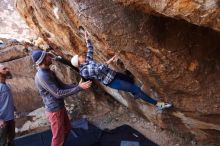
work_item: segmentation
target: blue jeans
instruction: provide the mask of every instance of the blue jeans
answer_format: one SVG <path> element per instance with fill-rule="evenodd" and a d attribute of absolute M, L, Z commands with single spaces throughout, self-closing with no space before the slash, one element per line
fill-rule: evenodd
<path fill-rule="evenodd" d="M 107 85 L 109 87 L 127 92 L 131 92 L 134 96 L 140 98 L 145 101 L 154 105 L 158 104 L 157 103 L 157 101 L 153 99 L 143 92 L 138 86 L 134 84 L 132 79 L 125 75 L 120 73 L 117 73 L 115 77 L 112 82 Z"/>

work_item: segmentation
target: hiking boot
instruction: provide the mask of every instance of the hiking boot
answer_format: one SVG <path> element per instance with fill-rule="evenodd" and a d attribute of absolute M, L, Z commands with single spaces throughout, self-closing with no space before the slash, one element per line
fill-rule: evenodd
<path fill-rule="evenodd" d="M 163 102 L 158 102 L 156 105 L 156 109 L 160 111 L 161 111 L 168 108 L 172 107 L 172 104 Z"/>

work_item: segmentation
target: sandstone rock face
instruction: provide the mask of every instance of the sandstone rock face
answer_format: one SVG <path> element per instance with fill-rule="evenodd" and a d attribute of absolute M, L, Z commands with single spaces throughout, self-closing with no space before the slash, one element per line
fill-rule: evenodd
<path fill-rule="evenodd" d="M 15 0 L 1 0 L 0 3 L 0 37 L 9 38 L 15 38 L 21 40 L 30 39 L 35 37 L 35 36 L 34 32 L 30 29 L 28 27 L 19 15 L 17 11 L 15 9 Z"/>
<path fill-rule="evenodd" d="M 220 31 L 220 1 L 218 0 L 166 0 L 156 1 L 154 0 L 113 0 L 113 1 L 122 3 L 123 4 L 127 6 L 129 6 L 137 8 L 148 13 L 158 13 L 163 15 L 166 16 L 178 19 L 183 19 L 191 23 L 198 25 L 209 27 L 217 31 Z"/>
<path fill-rule="evenodd" d="M 41 98 L 39 97 L 34 81 L 34 76 L 35 72 L 36 72 L 31 59 L 29 56 L 27 46 L 23 43 L 16 42 L 14 43 L 7 42 L 5 39 L 4 45 L 5 43 L 5 47 L 1 48 L 0 53 L 0 58 L 1 56 L 0 62 L 8 66 L 10 69 L 13 76 L 13 79 L 8 80 L 7 82 L 11 87 L 13 94 L 15 105 L 18 112 L 28 112 L 40 107 L 42 104 Z"/>
<path fill-rule="evenodd" d="M 149 95 L 157 99 L 171 102 L 174 104 L 174 108 L 161 114 L 155 113 L 154 107 L 142 102 L 141 100 L 134 100 L 130 95 L 123 92 L 110 89 L 103 86 L 103 88 L 121 103 L 138 112 L 160 126 L 167 129 L 195 137 L 200 142 L 220 144 L 220 121 L 219 117 L 220 105 L 220 75 L 219 59 L 220 47 L 219 41 L 220 35 L 218 32 L 205 28 L 196 26 L 186 22 L 169 18 L 156 16 L 134 9 L 129 9 L 110 0 L 67 0 L 63 1 L 39 0 L 17 0 L 16 6 L 22 17 L 26 20 L 27 24 L 46 40 L 56 51 L 61 51 L 67 55 L 72 55 L 86 50 L 84 42 L 77 29 L 82 24 L 88 31 L 90 36 L 94 43 L 95 49 L 95 59 L 102 63 L 108 59 L 115 53 L 120 53 L 120 61 L 111 67 L 118 71 L 129 71 L 134 77 L 138 85 L 142 87 Z M 217 26 L 213 27 L 216 21 L 210 17 L 210 27 L 217 28 Z M 197 16 L 197 14 L 190 10 L 190 15 Z M 183 14 L 183 12 L 178 13 Z"/>

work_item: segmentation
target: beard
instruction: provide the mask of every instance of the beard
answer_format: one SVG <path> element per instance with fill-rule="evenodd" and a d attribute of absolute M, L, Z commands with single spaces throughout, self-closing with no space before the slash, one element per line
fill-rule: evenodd
<path fill-rule="evenodd" d="M 45 65 L 50 66 L 52 64 L 52 60 L 51 60 L 45 63 L 47 64 Z"/>

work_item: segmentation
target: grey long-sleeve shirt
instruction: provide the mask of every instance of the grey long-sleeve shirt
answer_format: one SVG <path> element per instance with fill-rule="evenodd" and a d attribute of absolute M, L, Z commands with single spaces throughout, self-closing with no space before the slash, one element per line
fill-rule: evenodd
<path fill-rule="evenodd" d="M 56 77 L 55 73 L 48 69 L 42 69 L 40 68 L 36 74 L 35 78 L 35 82 L 45 105 L 45 107 L 46 111 L 50 112 L 54 112 L 64 107 L 64 97 L 66 97 L 74 94 L 77 93 L 82 90 L 77 84 L 67 85 L 63 83 Z"/>

